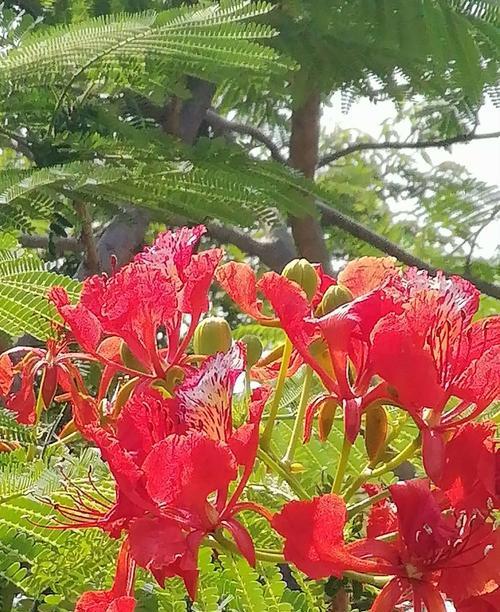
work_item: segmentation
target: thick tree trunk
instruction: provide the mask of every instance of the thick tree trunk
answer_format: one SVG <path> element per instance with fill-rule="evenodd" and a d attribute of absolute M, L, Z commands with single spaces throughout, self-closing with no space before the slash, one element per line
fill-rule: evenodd
<path fill-rule="evenodd" d="M 301 172 L 308 178 L 313 180 L 318 160 L 321 109 L 319 92 L 312 92 L 301 105 L 293 110 L 290 143 L 290 165 Z M 300 255 L 312 262 L 321 263 L 328 271 L 331 266 L 330 261 L 319 220 L 314 214 L 315 203 L 311 199 L 311 215 L 302 218 L 290 217 L 290 223 L 294 239 Z"/>

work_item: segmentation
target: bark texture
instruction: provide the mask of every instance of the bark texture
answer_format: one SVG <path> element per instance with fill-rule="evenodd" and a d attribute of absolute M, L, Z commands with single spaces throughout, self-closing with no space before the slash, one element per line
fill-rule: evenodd
<path fill-rule="evenodd" d="M 294 109 L 292 113 L 292 120 L 290 144 L 290 165 L 304 174 L 307 178 L 314 179 L 315 172 L 318 162 L 321 108 L 320 93 L 312 92 L 301 105 Z M 311 214 L 301 218 L 290 216 L 290 223 L 294 240 L 300 255 L 312 262 L 322 264 L 328 272 L 331 267 L 330 260 L 319 220 L 315 213 L 315 202 L 311 200 Z"/>

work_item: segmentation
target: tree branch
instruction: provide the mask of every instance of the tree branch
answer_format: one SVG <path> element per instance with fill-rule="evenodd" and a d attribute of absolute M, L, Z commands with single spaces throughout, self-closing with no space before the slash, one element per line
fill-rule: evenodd
<path fill-rule="evenodd" d="M 433 274 L 442 269 L 431 265 L 419 258 L 413 255 L 398 245 L 337 210 L 332 208 L 326 203 L 318 199 L 316 203 L 322 214 L 323 221 L 339 228 L 369 244 L 389 255 L 395 257 L 400 261 L 408 265 L 424 269 Z M 463 275 L 483 293 L 495 298 L 500 299 L 500 286 L 483 280 L 470 275 Z M 448 276 L 453 275 L 454 272 L 442 270 Z"/>
<path fill-rule="evenodd" d="M 81 223 L 81 230 L 80 239 L 84 246 L 85 257 L 81 267 L 83 275 L 86 276 L 94 275 L 100 273 L 100 262 L 95 239 L 94 238 L 92 224 L 92 219 L 89 212 L 88 204 L 80 201 L 74 201 L 74 207 Z"/>
<path fill-rule="evenodd" d="M 363 150 L 394 149 L 414 149 L 437 148 L 446 147 L 458 143 L 466 143 L 474 140 L 491 139 L 500 137 L 500 131 L 481 134 L 469 133 L 443 139 L 435 140 L 411 142 L 361 142 L 348 146 L 341 150 L 324 155 L 318 162 L 317 168 L 320 168 L 333 162 L 341 158 Z"/>
<path fill-rule="evenodd" d="M 230 131 L 244 135 L 248 135 L 265 146 L 270 152 L 272 159 L 284 165 L 288 165 L 288 159 L 281 153 L 280 148 L 273 140 L 258 128 L 238 122 L 227 119 L 218 114 L 214 111 L 209 109 L 206 114 L 206 121 L 213 127 L 221 130 Z"/>
<path fill-rule="evenodd" d="M 32 161 L 34 160 L 34 156 L 27 141 L 19 135 L 5 128 L 0 126 L 0 135 L 5 138 L 6 147 L 11 149 L 22 154 L 27 158 Z"/>
<path fill-rule="evenodd" d="M 57 255 L 62 255 L 67 252 L 71 252 L 80 253 L 84 251 L 84 246 L 82 242 L 76 238 L 72 237 L 55 237 L 52 241 L 55 251 Z M 43 249 L 47 249 L 49 245 L 49 236 L 41 235 L 22 234 L 19 241 L 21 245 L 26 248 Z"/>
<path fill-rule="evenodd" d="M 206 225 L 209 235 L 221 243 L 229 243 L 236 246 L 249 255 L 258 257 L 266 266 L 275 271 L 280 272 L 288 262 L 297 256 L 296 248 L 290 234 L 286 231 L 285 227 L 273 229 L 271 233 L 270 239 L 263 239 L 259 240 L 251 237 L 248 231 L 232 226 L 223 225 L 217 222 L 208 222 Z"/>

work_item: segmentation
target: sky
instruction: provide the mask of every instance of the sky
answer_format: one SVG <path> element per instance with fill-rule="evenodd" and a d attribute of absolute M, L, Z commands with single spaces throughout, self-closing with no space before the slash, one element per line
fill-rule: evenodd
<path fill-rule="evenodd" d="M 500 190 L 500 138 L 474 141 L 469 143 L 452 145 L 449 150 L 441 149 L 428 149 L 427 152 L 434 164 L 451 161 L 461 164 L 475 177 L 490 184 L 498 185 Z M 356 129 L 378 140 L 380 136 L 381 124 L 388 119 L 396 117 L 396 111 L 392 102 L 388 101 L 375 104 L 367 99 L 361 99 L 353 104 L 348 113 L 341 113 L 340 96 L 336 96 L 333 100 L 333 105 L 325 110 L 322 121 L 324 129 L 328 132 L 336 127 Z M 479 242 L 479 253 L 485 257 L 491 256 L 500 245 L 500 218 L 495 222 L 491 224 L 482 232 Z M 496 108 L 492 103 L 488 101 L 479 112 L 479 125 L 476 133 L 483 133 L 500 131 L 500 108 Z M 417 159 L 421 159 L 420 154 L 416 152 Z M 411 154 L 411 150 L 404 153 Z"/>

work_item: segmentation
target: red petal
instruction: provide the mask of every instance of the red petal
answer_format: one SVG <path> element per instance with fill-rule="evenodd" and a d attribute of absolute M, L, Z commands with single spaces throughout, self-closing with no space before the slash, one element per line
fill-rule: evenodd
<path fill-rule="evenodd" d="M 497 587 L 495 590 L 476 597 L 469 598 L 459 603 L 455 603 L 455 605 L 457 612 L 498 612 L 500 609 L 500 587 Z"/>
<path fill-rule="evenodd" d="M 196 432 L 192 432 L 186 436 L 172 435 L 155 446 L 144 463 L 143 468 L 146 475 L 146 487 L 152 498 L 159 504 L 178 504 L 200 508 L 204 505 L 209 493 L 219 490 L 225 490 L 231 480 L 235 479 L 237 475 L 236 463 L 232 454 L 228 447 L 223 444 L 210 439 Z"/>
<path fill-rule="evenodd" d="M 377 596 L 371 607 L 371 612 L 392 612 L 397 604 L 401 601 L 405 601 L 410 597 L 411 589 L 409 582 L 405 579 L 398 578 L 394 578 L 387 584 L 383 588 Z"/>
<path fill-rule="evenodd" d="M 255 550 L 252 538 L 247 529 L 240 523 L 233 519 L 222 521 L 221 526 L 225 527 L 232 535 L 238 549 L 244 558 L 246 559 L 250 566 L 255 567 L 256 559 Z"/>
<path fill-rule="evenodd" d="M 174 403 L 166 398 L 158 391 L 147 385 L 143 385 L 134 390 L 131 397 L 126 403 L 121 412 L 117 422 L 117 437 L 121 446 L 132 454 L 137 464 L 141 465 L 154 445 L 164 439 L 170 434 L 178 431 L 179 427 L 174 410 Z"/>
<path fill-rule="evenodd" d="M 84 429 L 84 433 L 88 439 L 92 441 L 97 445 L 101 452 L 102 457 L 108 464 L 109 468 L 115 479 L 121 493 L 139 507 L 144 509 L 148 508 L 152 505 L 142 485 L 143 473 L 134 461 L 132 455 L 120 446 L 119 441 L 109 433 L 97 426 L 91 426 Z"/>
<path fill-rule="evenodd" d="M 495 482 L 497 468 L 494 444 L 495 424 L 487 422 L 483 423 L 468 423 L 460 428 L 446 445 L 445 450 L 445 460 L 441 478 L 437 483 L 440 488 L 445 491 L 453 506 L 472 511 L 477 510 L 483 513 L 488 512 L 489 500 L 493 499 L 494 506 L 498 506 L 498 501 Z"/>
<path fill-rule="evenodd" d="M 442 517 L 440 508 L 430 490 L 428 482 L 423 480 L 411 480 L 390 486 L 392 498 L 397 507 L 397 513 L 400 535 L 414 563 L 420 562 L 424 563 L 428 560 L 433 558 L 436 551 L 447 545 L 448 539 L 453 533 L 449 523 Z M 414 511 L 418 507 L 418 512 Z"/>
<path fill-rule="evenodd" d="M 136 600 L 132 597 L 127 596 L 115 598 L 110 592 L 104 591 L 95 591 L 93 592 L 88 592 L 83 594 L 76 603 L 75 612 L 134 612 L 135 608 Z"/>
<path fill-rule="evenodd" d="M 222 249 L 210 249 L 193 256 L 188 266 L 179 269 L 185 284 L 182 291 L 181 308 L 182 312 L 188 313 L 197 318 L 202 312 L 206 312 L 209 308 L 208 299 L 208 292 L 213 280 L 215 271 L 222 258 L 223 254 Z"/>
<path fill-rule="evenodd" d="M 417 598 L 423 602 L 426 610 L 434 612 L 446 612 L 447 608 L 444 600 L 438 589 L 430 582 L 426 582 L 414 581 L 412 584 L 414 592 Z"/>
<path fill-rule="evenodd" d="M 286 560 L 293 563 L 311 578 L 316 579 L 332 576 L 341 577 L 344 570 L 369 571 L 379 566 L 369 561 L 365 561 L 351 554 L 345 544 L 343 533 L 347 515 L 344 501 L 338 496 L 331 494 L 313 498 L 309 501 L 296 501 L 290 502 L 273 518 L 272 527 L 285 538 L 284 555 Z"/>
<path fill-rule="evenodd" d="M 395 508 L 388 500 L 384 499 L 374 504 L 369 511 L 367 525 L 367 538 L 375 538 L 381 535 L 395 531 L 397 531 L 398 523 Z"/>
<path fill-rule="evenodd" d="M 35 422 L 36 417 L 35 413 L 36 399 L 34 388 L 34 374 L 33 365 L 26 364 L 21 373 L 20 387 L 18 391 L 9 393 L 5 401 L 6 408 L 15 413 L 17 421 L 22 424 L 31 425 Z"/>
<path fill-rule="evenodd" d="M 13 366 L 10 357 L 6 354 L 2 354 L 0 357 L 0 395 L 5 396 L 9 393 L 12 384 L 14 373 Z"/>
<path fill-rule="evenodd" d="M 435 483 L 439 482 L 444 467 L 445 455 L 445 444 L 441 433 L 435 430 L 428 428 L 424 428 L 422 432 L 422 456 L 425 470 L 430 479 Z"/>
<path fill-rule="evenodd" d="M 443 567 L 438 585 L 440 589 L 448 595 L 455 601 L 461 601 L 470 597 L 478 596 L 493 589 L 492 583 L 498 587 L 500 580 L 500 531 L 494 528 L 490 522 L 475 527 L 474 523 L 469 523 L 470 534 L 461 547 L 453 548 L 453 541 L 450 546 L 451 550 L 447 562 L 442 563 Z M 457 534 L 457 540 L 462 534 Z"/>
<path fill-rule="evenodd" d="M 135 261 L 148 262 L 166 267 L 169 274 L 176 273 L 178 269 L 183 269 L 188 265 L 193 254 L 201 238 L 206 233 L 206 229 L 202 224 L 191 228 L 187 227 L 182 227 L 172 231 L 168 230 L 162 233 L 158 234 L 152 246 L 145 248 L 141 253 L 136 256 Z"/>
<path fill-rule="evenodd" d="M 90 352 L 94 352 L 98 345 L 102 334 L 102 327 L 100 322 L 96 315 L 82 302 L 85 289 L 85 283 L 83 288 L 81 302 L 75 306 L 71 305 L 65 289 L 58 287 L 52 289 L 49 293 L 48 297 L 53 302 L 64 321 L 71 330 L 76 341 L 83 349 Z"/>
<path fill-rule="evenodd" d="M 355 298 L 367 293 L 376 288 L 380 287 L 384 282 L 398 274 L 399 270 L 396 266 L 396 259 L 392 257 L 364 257 L 352 260 L 346 266 L 338 275 L 338 283 L 347 287 Z"/>
<path fill-rule="evenodd" d="M 396 388 L 400 402 L 407 408 L 415 408 L 419 409 L 423 406 L 440 406 L 443 402 L 444 392 L 438 381 L 438 373 L 433 359 L 429 349 L 424 346 L 424 338 L 425 331 L 420 332 L 412 326 L 411 321 L 406 313 L 401 315 L 391 313 L 382 319 L 375 327 L 372 338 L 371 360 L 374 371 L 391 385 Z"/>
<path fill-rule="evenodd" d="M 129 532 L 130 551 L 132 556 L 138 565 L 146 569 L 161 569 L 172 564 L 186 553 L 187 548 L 186 536 L 178 525 L 171 520 L 153 516 L 135 519 L 130 523 Z"/>
<path fill-rule="evenodd" d="M 257 297 L 257 280 L 254 272 L 250 266 L 243 263 L 233 262 L 229 262 L 218 269 L 215 276 L 218 282 L 235 303 L 239 306 L 242 311 L 257 320 L 264 320 L 272 318 L 262 314 L 262 302 Z"/>
<path fill-rule="evenodd" d="M 245 363 L 245 349 L 241 343 L 235 343 L 228 352 L 215 354 L 207 359 L 198 370 L 193 370 L 176 389 L 175 396 L 178 402 L 179 418 L 188 428 L 201 431 L 212 439 L 226 442 L 232 434 L 232 400 L 234 385 L 238 376 L 243 372 Z"/>

